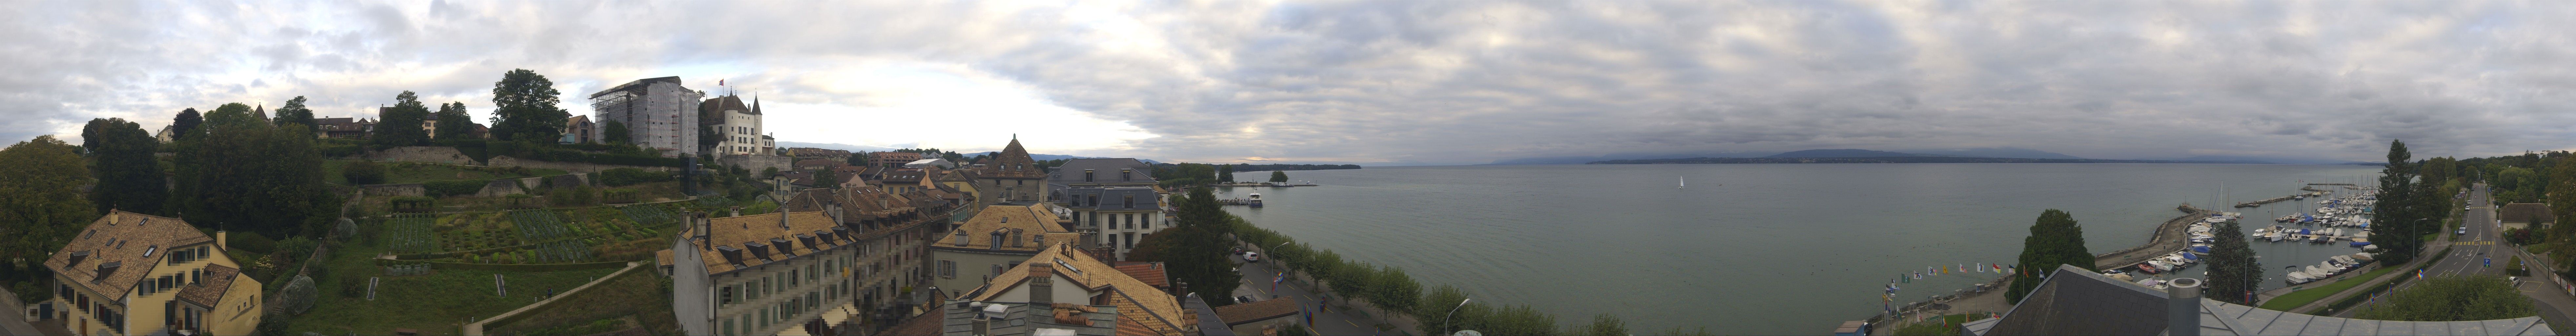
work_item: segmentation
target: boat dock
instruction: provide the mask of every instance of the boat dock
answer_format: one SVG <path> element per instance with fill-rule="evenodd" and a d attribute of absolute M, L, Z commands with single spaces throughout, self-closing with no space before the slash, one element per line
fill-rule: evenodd
<path fill-rule="evenodd" d="M 2217 213 L 2216 211 L 2194 207 L 2188 204 L 2182 204 L 2175 209 L 2186 214 L 2167 220 L 2157 228 L 2153 237 L 2145 244 L 2118 251 L 2096 255 L 2096 269 L 2105 270 L 2116 269 L 2134 265 L 2178 251 L 2188 246 L 2188 229 L 2190 225 Z"/>
<path fill-rule="evenodd" d="M 2332 185 L 2351 186 L 2356 185 L 2352 183 L 2307 183 L 2307 185 Z"/>
<path fill-rule="evenodd" d="M 2311 188 L 2302 186 L 2299 190 L 2308 191 L 2305 193 L 2297 194 L 2289 196 L 2285 196 L 2256 201 L 2239 203 L 2232 206 L 2238 208 L 2255 207 L 2265 204 L 2309 197 L 2317 197 L 2327 195 L 2331 191 Z M 2322 185 L 2320 184 L 2308 184 L 2311 185 Z"/>

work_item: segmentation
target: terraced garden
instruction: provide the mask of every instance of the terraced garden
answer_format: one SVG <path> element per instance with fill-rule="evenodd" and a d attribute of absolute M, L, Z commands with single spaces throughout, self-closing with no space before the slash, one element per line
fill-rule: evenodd
<path fill-rule="evenodd" d="M 518 210 L 509 212 L 524 240 L 540 242 L 534 247 L 522 251 L 521 259 L 534 263 L 559 263 L 588 262 L 594 255 L 588 244 L 599 242 L 579 226 L 566 226 L 561 216 L 550 210 Z"/>
<path fill-rule="evenodd" d="M 411 254 L 426 253 L 440 252 L 438 241 L 433 234 L 432 227 L 437 218 L 433 215 L 423 214 L 397 214 L 386 222 L 386 238 L 390 249 L 397 253 Z"/>

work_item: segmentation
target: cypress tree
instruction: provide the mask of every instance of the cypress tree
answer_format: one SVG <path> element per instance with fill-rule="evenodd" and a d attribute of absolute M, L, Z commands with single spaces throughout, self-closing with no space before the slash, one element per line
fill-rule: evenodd
<path fill-rule="evenodd" d="M 2056 209 L 2047 209 L 2041 213 L 2030 228 L 2030 234 L 2025 240 L 2025 247 L 2019 258 L 2020 267 L 2029 271 L 2016 275 L 2006 294 L 2007 300 L 2017 303 L 2040 283 L 2040 275 L 2055 271 L 2058 265 L 2069 265 L 2090 271 L 2095 269 L 2095 258 L 2085 246 L 2080 225 L 2069 213 Z"/>
<path fill-rule="evenodd" d="M 2236 221 L 2227 221 L 2212 230 L 2217 237 L 2211 252 L 2206 258 L 2209 267 L 2206 282 L 2208 292 L 2205 296 L 2215 300 L 2251 306 L 2255 304 L 2249 296 L 2262 276 L 2262 269 L 2247 241 L 2247 236 Z"/>

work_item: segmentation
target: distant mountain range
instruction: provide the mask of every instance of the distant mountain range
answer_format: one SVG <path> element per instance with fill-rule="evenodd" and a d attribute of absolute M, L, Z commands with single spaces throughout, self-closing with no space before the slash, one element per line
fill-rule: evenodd
<path fill-rule="evenodd" d="M 2092 159 L 2032 149 L 2007 147 L 1956 149 L 1921 149 L 1890 151 L 1858 149 L 1814 149 L 1775 153 L 1769 152 L 1645 153 L 1620 153 L 1589 157 L 1570 156 L 1498 160 L 1491 164 L 1503 165 L 1520 164 L 1633 163 L 1777 163 L 1784 160 L 1716 160 L 1721 159 L 1827 159 L 1869 158 L 1866 160 L 1797 160 L 1801 162 L 2010 162 L 2107 163 L 2217 163 L 2240 164 L 2336 164 L 2371 165 L 2375 163 L 2324 159 L 2210 155 L 2165 159 Z M 1904 158 L 1972 158 L 2013 160 L 1977 160 L 1909 159 Z"/>
<path fill-rule="evenodd" d="M 2069 155 L 2022 148 L 1998 147 L 1988 148 L 1907 150 L 1903 151 L 1885 151 L 1854 149 L 1822 149 L 1787 152 L 1678 152 L 1652 153 L 1618 153 L 1586 157 L 1578 156 L 1529 158 L 1498 160 L 1490 164 L 1504 165 L 1517 164 L 1576 164 L 1614 160 L 1639 160 L 1681 158 L 1772 158 L 1805 157 L 1971 157 L 2049 159 L 2085 159 Z"/>
<path fill-rule="evenodd" d="M 829 143 L 814 143 L 781 141 L 777 143 L 782 147 L 807 148 L 815 148 L 845 150 L 856 152 L 874 152 L 893 151 L 899 148 Z M 1041 154 L 1031 153 L 1032 159 L 1041 161 L 1076 158 L 1104 158 L 1102 157 L 1089 157 L 1065 155 Z M 961 154 L 969 158 L 982 156 L 989 152 L 961 152 Z M 1148 163 L 1157 163 L 1153 160 L 1138 159 Z"/>
<path fill-rule="evenodd" d="M 1590 162 L 1589 164 L 1755 164 L 1778 163 L 2240 163 L 2238 162 L 2206 161 L 2139 160 L 2085 159 L 2046 159 L 1945 156 L 1918 155 L 1912 156 L 1869 157 L 1775 157 L 1753 158 L 1694 158 L 1672 159 L 1618 160 Z"/>

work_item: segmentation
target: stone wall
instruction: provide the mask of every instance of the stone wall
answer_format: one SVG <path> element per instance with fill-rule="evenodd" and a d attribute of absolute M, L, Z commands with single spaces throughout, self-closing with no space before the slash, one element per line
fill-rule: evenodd
<path fill-rule="evenodd" d="M 717 158 L 719 164 L 729 167 L 741 167 L 754 174 L 762 172 L 767 168 L 775 168 L 782 172 L 795 170 L 793 166 L 795 157 L 771 155 L 730 155 Z"/>
<path fill-rule="evenodd" d="M 520 181 L 523 179 L 498 179 L 491 181 L 480 191 L 475 195 L 478 197 L 495 197 L 518 194 L 524 194 L 525 190 L 521 188 Z"/>
<path fill-rule="evenodd" d="M 680 167 L 642 166 L 599 164 L 578 162 L 560 162 L 517 159 L 506 155 L 495 155 L 489 161 L 489 165 L 497 167 L 520 167 L 564 170 L 568 172 L 599 172 L 607 169 L 622 168 L 636 168 L 648 171 L 673 171 Z"/>
<path fill-rule="evenodd" d="M 452 147 L 422 146 L 406 146 L 368 153 L 362 157 L 369 160 L 392 162 L 413 162 L 467 165 L 483 165 Z"/>
<path fill-rule="evenodd" d="M 376 185 L 368 185 L 362 186 L 364 192 L 368 194 L 398 196 L 425 196 L 425 189 L 422 184 L 378 184 Z"/>

